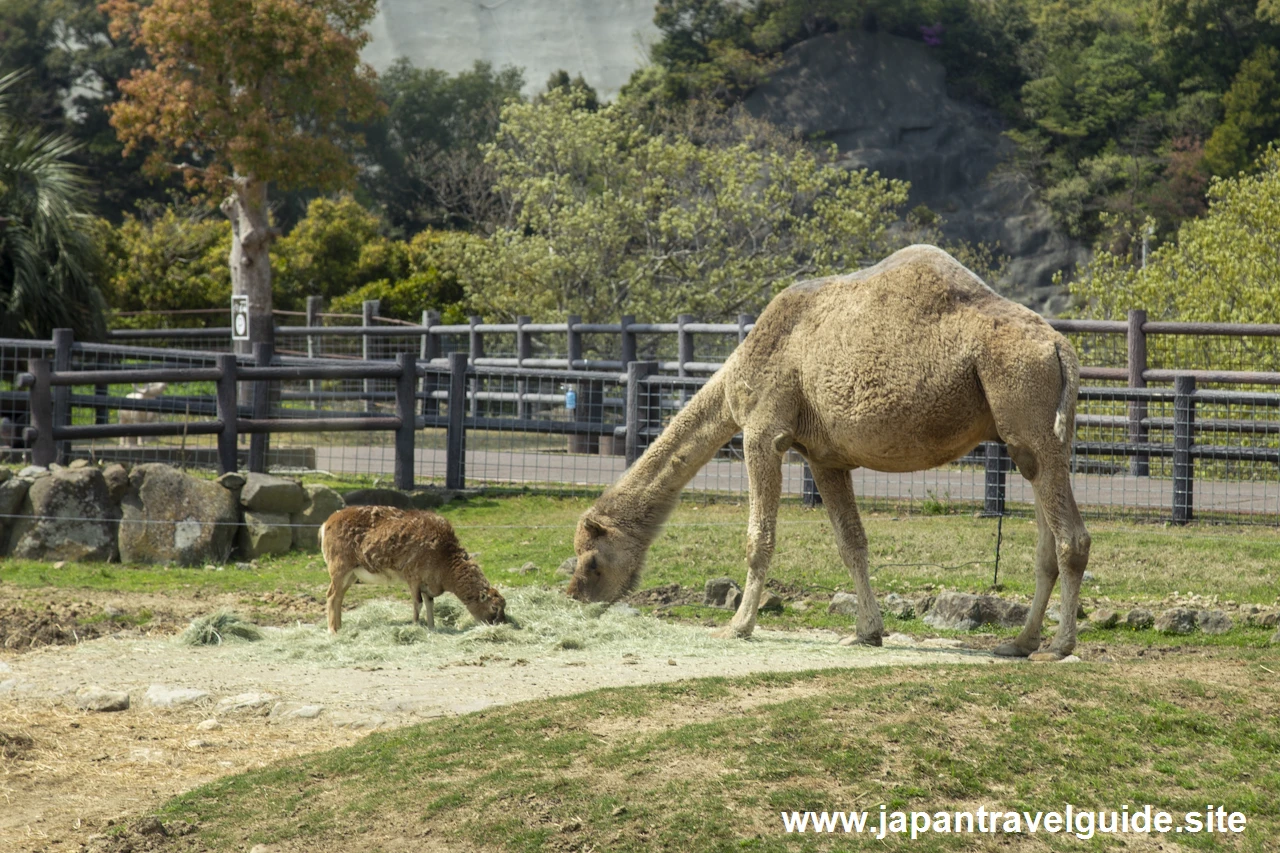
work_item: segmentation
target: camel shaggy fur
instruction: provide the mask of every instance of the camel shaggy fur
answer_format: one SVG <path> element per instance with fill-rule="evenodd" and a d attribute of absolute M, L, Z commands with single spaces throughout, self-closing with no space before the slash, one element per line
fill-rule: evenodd
<path fill-rule="evenodd" d="M 628 471 L 581 517 L 575 537 L 577 567 L 567 592 L 580 600 L 615 600 L 636 586 L 647 551 L 689 479 L 740 429 L 750 487 L 746 585 L 740 606 L 723 636 L 747 638 L 752 633 L 774 546 L 783 454 L 795 448 L 810 465 L 858 597 L 857 636 L 861 643 L 880 645 L 884 625 L 869 582 L 867 541 L 856 506 L 850 471 L 859 467 L 889 472 L 924 470 L 952 461 L 984 441 L 1002 439 L 1021 473 L 1033 484 L 1038 531 L 1035 598 L 1022 633 L 996 650 L 1001 655 L 1060 660 L 1073 650 L 1077 637 L 1076 610 L 1091 543 L 1073 496 L 1068 470 L 1079 370 L 1073 347 L 1034 312 L 999 296 L 959 262 L 937 247 L 917 245 L 902 249 L 875 266 L 854 274 L 798 283 L 777 296 L 759 318 L 749 336 Z M 1045 607 L 1060 573 L 1062 623 L 1048 652 L 1038 652 Z"/>
<path fill-rule="evenodd" d="M 355 580 L 381 584 L 407 583 L 413 604 L 413 622 L 418 625 L 422 602 L 426 603 L 427 629 L 434 629 L 433 600 L 445 592 L 454 593 L 478 622 L 505 623 L 505 601 L 496 588 L 490 586 L 479 567 L 460 544 L 451 525 L 444 518 L 427 511 L 408 511 L 386 506 L 352 506 L 331 515 L 320 529 L 321 548 L 331 579 L 327 597 L 328 626 L 331 633 L 337 633 L 341 625 L 341 606 L 346 591 Z"/>

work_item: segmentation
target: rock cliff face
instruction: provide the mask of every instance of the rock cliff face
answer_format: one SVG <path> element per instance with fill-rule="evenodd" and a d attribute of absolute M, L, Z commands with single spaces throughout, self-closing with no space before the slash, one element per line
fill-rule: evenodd
<path fill-rule="evenodd" d="M 992 283 L 1005 294 L 1043 312 L 1056 312 L 1066 306 L 1065 295 L 1050 285 L 1053 274 L 1089 257 L 1086 249 L 1055 228 L 1048 210 L 1038 202 L 1027 179 L 999 166 L 1013 146 L 1002 134 L 998 119 L 987 110 L 951 99 L 946 94 L 944 69 L 925 44 L 882 34 L 844 32 L 820 36 L 795 46 L 784 55 L 782 68 L 746 100 L 747 109 L 776 123 L 836 143 L 847 166 L 877 170 L 882 176 L 907 180 L 912 184 L 910 205 L 924 204 L 944 217 L 947 237 L 998 244 L 1012 258 L 1002 282 Z"/>

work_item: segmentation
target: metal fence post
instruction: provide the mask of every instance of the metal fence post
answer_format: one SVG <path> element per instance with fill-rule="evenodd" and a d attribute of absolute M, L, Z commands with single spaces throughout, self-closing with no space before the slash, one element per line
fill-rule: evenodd
<path fill-rule="evenodd" d="M 1173 523 L 1185 524 L 1193 519 L 1194 460 L 1191 455 L 1194 438 L 1195 410 L 1196 401 L 1194 395 L 1196 387 L 1195 377 L 1179 376 L 1174 379 L 1174 444 L 1173 467 Z"/>
<path fill-rule="evenodd" d="M 53 368 L 54 372 L 65 372 L 71 370 L 72 347 L 74 340 L 73 329 L 53 329 L 52 338 L 55 350 Z M 69 426 L 71 422 L 70 399 L 72 388 L 68 386 L 59 386 L 52 389 L 53 411 L 53 423 L 57 426 Z M 64 464 L 68 463 L 71 452 L 71 443 L 67 441 L 57 442 L 55 453 L 57 462 Z"/>
<path fill-rule="evenodd" d="M 737 321 L 738 323 L 738 341 L 740 345 L 746 338 L 748 333 L 747 326 L 753 324 L 755 319 L 753 315 L 744 313 L 738 315 Z"/>
<path fill-rule="evenodd" d="M 248 466 L 251 473 L 266 473 L 267 467 L 268 443 L 269 433 L 255 432 L 250 435 L 250 444 Z M 252 407 L 252 416 L 256 420 L 269 418 L 270 396 L 270 380 L 258 379 L 253 382 Z M 273 347 L 270 343 L 259 342 L 254 344 L 255 365 L 261 367 L 270 366 L 274 354 Z"/>
<path fill-rule="evenodd" d="M 362 326 L 367 330 L 375 325 L 375 318 L 380 308 L 380 300 L 365 300 L 362 305 Z M 374 389 L 374 380 L 365 378 L 362 382 L 362 391 L 365 396 L 364 407 L 366 412 L 374 412 L 376 407 L 371 395 Z M 362 337 L 362 358 L 367 361 L 372 359 L 375 355 L 372 337 L 366 332 Z"/>
<path fill-rule="evenodd" d="M 484 349 L 482 333 L 476 327 L 482 323 L 482 317 L 473 315 L 468 318 L 470 328 L 469 337 L 469 354 L 471 365 L 477 365 L 479 359 L 484 357 Z M 479 386 L 480 382 L 477 376 L 473 381 L 473 392 L 470 405 L 470 414 L 475 417 L 480 415 Z"/>
<path fill-rule="evenodd" d="M 623 315 L 620 320 L 621 354 L 621 361 L 625 365 L 637 360 L 637 347 L 636 334 L 628 329 L 635 323 L 635 315 Z"/>
<path fill-rule="evenodd" d="M 322 297 L 318 295 L 309 295 L 306 299 L 306 326 L 311 329 L 320 325 L 320 310 L 322 302 Z M 308 334 L 306 340 L 308 358 L 316 358 L 316 337 Z M 309 382 L 309 390 L 313 393 L 318 393 L 321 388 L 321 380 L 314 379 Z"/>
<path fill-rule="evenodd" d="M 688 314 L 681 314 L 677 316 L 678 356 L 678 375 L 682 377 L 688 376 L 687 364 L 694 360 L 694 345 L 693 334 L 685 329 L 686 325 L 696 321 L 694 315 Z"/>
<path fill-rule="evenodd" d="M 532 357 L 532 343 L 530 333 L 525 330 L 524 326 L 532 321 L 531 316 L 521 315 L 516 317 L 516 351 L 517 367 L 523 367 L 525 360 Z M 524 379 L 516 379 L 517 400 L 516 405 L 516 419 L 525 419 L 528 415 L 528 405 L 524 399 L 528 389 L 528 381 Z"/>
<path fill-rule="evenodd" d="M 805 507 L 814 507 L 822 505 L 822 498 L 812 474 L 809 464 L 805 460 L 802 470 L 802 502 Z"/>
<path fill-rule="evenodd" d="M 582 361 L 582 347 L 581 334 L 574 327 L 582 321 L 581 315 L 571 314 L 566 317 L 567 354 L 568 370 L 578 369 L 577 362 Z"/>
<path fill-rule="evenodd" d="M 439 355 L 440 346 L 438 337 L 430 331 L 432 327 L 440 325 L 441 317 L 439 312 L 432 310 L 425 310 L 422 314 L 422 325 L 428 329 L 422 337 L 420 353 L 420 359 L 428 364 L 433 362 Z M 422 390 L 424 395 L 423 406 L 423 414 L 428 417 L 439 415 L 439 401 L 433 397 L 439 386 L 439 375 L 429 370 L 423 378 Z"/>
<path fill-rule="evenodd" d="M 1127 357 L 1128 383 L 1130 388 L 1146 388 L 1144 373 L 1147 367 L 1147 342 L 1144 328 L 1147 318 L 1147 311 L 1139 309 L 1130 309 L 1127 318 Z M 1146 443 L 1148 439 L 1148 428 L 1143 422 L 1148 416 L 1148 405 L 1146 400 L 1132 400 L 1128 406 L 1128 442 L 1133 443 Z M 1133 455 L 1130 462 L 1130 473 L 1135 476 L 1149 476 L 1149 457 L 1145 455 Z"/>
<path fill-rule="evenodd" d="M 414 487 L 414 448 L 416 429 L 416 413 L 415 398 L 417 385 L 416 364 L 414 356 L 408 353 L 399 353 L 396 359 L 401 371 L 396 387 L 396 408 L 400 423 L 395 435 L 394 481 L 396 489 L 409 490 Z"/>
<path fill-rule="evenodd" d="M 217 416 L 223 425 L 217 439 L 220 474 L 236 471 L 238 467 L 238 449 L 236 385 L 237 359 L 234 354 L 219 354 L 215 359 L 221 374 L 216 386 L 216 406 Z"/>
<path fill-rule="evenodd" d="M 1005 514 L 1007 486 L 1007 474 L 1010 469 L 1010 458 L 1005 444 L 999 441 L 983 442 L 985 456 L 984 477 L 984 499 L 983 516 L 1001 516 Z"/>
<path fill-rule="evenodd" d="M 29 370 L 35 379 L 30 391 L 30 423 L 36 433 L 34 441 L 31 445 L 31 460 L 33 465 L 46 467 L 56 461 L 57 451 L 53 435 L 55 421 L 52 389 L 50 384 L 51 366 L 47 359 L 31 359 L 29 363 Z"/>
<path fill-rule="evenodd" d="M 448 399 L 448 424 L 446 440 L 446 488 L 458 490 L 464 488 L 465 480 L 465 433 L 467 354 L 458 352 L 449 353 L 449 365 L 450 373 Z"/>
<path fill-rule="evenodd" d="M 626 442 L 625 452 L 626 464 L 628 468 L 643 454 L 649 443 L 648 430 L 661 423 L 655 412 L 656 406 L 653 399 L 659 392 L 648 385 L 644 380 L 658 372 L 657 362 L 630 362 L 627 367 Z"/>

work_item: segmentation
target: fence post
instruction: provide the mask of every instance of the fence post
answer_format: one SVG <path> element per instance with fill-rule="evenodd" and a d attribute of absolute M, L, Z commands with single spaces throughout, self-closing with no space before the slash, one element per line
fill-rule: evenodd
<path fill-rule="evenodd" d="M 566 318 L 567 354 L 567 369 L 571 370 L 578 369 L 575 363 L 582 360 L 581 333 L 574 328 L 582 319 L 580 315 L 570 314 Z"/>
<path fill-rule="evenodd" d="M 71 371 L 72 346 L 74 341 L 73 329 L 54 329 L 52 337 L 55 351 L 53 367 L 54 372 Z M 69 426 L 71 422 L 70 399 L 72 388 L 68 386 L 59 386 L 52 389 L 53 411 L 53 423 L 57 426 Z M 57 442 L 55 453 L 57 462 L 67 465 L 71 452 L 71 443 L 67 441 Z"/>
<path fill-rule="evenodd" d="M 373 327 L 375 323 L 374 319 L 380 308 L 380 300 L 365 300 L 362 305 L 362 326 L 366 329 Z M 362 391 L 365 396 L 364 407 L 366 412 L 374 412 L 376 407 L 371 395 L 374 389 L 374 380 L 365 378 L 362 382 Z M 367 361 L 375 356 L 373 339 L 366 333 L 362 335 L 362 358 Z"/>
<path fill-rule="evenodd" d="M 648 445 L 650 437 L 647 431 L 661 422 L 652 398 L 660 392 L 651 388 L 644 380 L 658 372 L 657 362 L 630 362 L 627 367 L 626 441 L 625 452 L 626 464 L 629 468 L 643 453 Z"/>
<path fill-rule="evenodd" d="M 802 502 L 805 507 L 814 507 L 822 505 L 822 498 L 812 474 L 809 464 L 807 460 L 803 462 L 802 475 Z"/>
<path fill-rule="evenodd" d="M 524 367 L 524 361 L 532 356 L 532 343 L 530 334 L 523 328 L 532 320 L 531 316 L 521 315 L 516 317 L 516 351 L 517 367 Z M 524 398 L 528 390 L 528 381 L 524 379 L 517 379 L 516 384 L 517 399 L 516 408 L 516 419 L 526 419 L 528 411 L 528 406 Z"/>
<path fill-rule="evenodd" d="M 1173 467 L 1173 523 L 1182 525 L 1193 519 L 1194 462 L 1191 452 L 1194 441 L 1195 408 L 1196 402 L 1194 395 L 1196 386 L 1194 376 L 1177 376 L 1174 381 L 1174 444 Z"/>
<path fill-rule="evenodd" d="M 428 329 L 422 337 L 420 353 L 420 359 L 430 365 L 439 355 L 440 346 L 438 337 L 430 331 L 432 327 L 440 325 L 441 317 L 439 312 L 432 310 L 424 310 L 422 314 L 422 325 Z M 439 381 L 437 373 L 428 371 L 423 379 L 423 414 L 428 417 L 439 415 L 439 401 L 434 398 L 434 393 L 438 390 Z"/>
<path fill-rule="evenodd" d="M 1146 388 L 1144 373 L 1147 367 L 1147 345 L 1144 325 L 1147 319 L 1147 311 L 1140 309 L 1130 309 L 1127 315 L 1127 357 L 1128 383 L 1130 388 Z M 1148 414 L 1147 400 L 1132 400 L 1128 406 L 1128 442 L 1133 443 L 1146 443 L 1148 439 L 1148 428 L 1143 422 Z M 1133 476 L 1149 476 L 1149 457 L 1145 455 L 1135 455 L 1131 457 L 1130 470 Z"/>
<path fill-rule="evenodd" d="M 681 314 L 677 316 L 678 358 L 678 375 L 682 377 L 689 375 L 686 364 L 694 360 L 694 342 L 692 333 L 685 330 L 685 326 L 695 320 L 694 315 L 686 314 Z"/>
<path fill-rule="evenodd" d="M 250 444 L 248 465 L 250 472 L 265 473 L 267 469 L 268 439 L 270 435 L 260 432 L 255 432 L 250 434 Z M 255 420 L 265 419 L 269 416 L 270 400 L 270 380 L 258 379 L 253 382 L 252 405 L 252 415 Z M 270 366 L 274 352 L 272 343 L 258 342 L 253 345 L 254 351 L 255 365 L 261 367 Z"/>
<path fill-rule="evenodd" d="M 450 374 L 448 400 L 448 424 L 446 440 L 446 488 L 458 490 L 463 489 L 465 484 L 465 432 L 467 354 L 458 352 L 449 353 L 449 364 Z"/>
<path fill-rule="evenodd" d="M 397 357 L 397 362 L 401 369 L 401 376 L 397 379 L 396 392 L 396 403 L 397 415 L 400 419 L 400 427 L 396 430 L 395 443 L 394 480 L 396 489 L 411 490 L 414 486 L 414 446 L 416 430 L 416 408 L 414 404 L 417 385 L 416 364 L 414 356 L 408 353 L 399 353 Z"/>
<path fill-rule="evenodd" d="M 621 360 L 624 366 L 637 360 L 637 349 L 636 334 L 628 329 L 635 323 L 635 315 L 622 315 L 620 322 L 621 350 Z"/>
<path fill-rule="evenodd" d="M 320 325 L 320 311 L 322 303 L 322 297 L 318 295 L 308 295 L 306 299 L 306 326 L 311 329 Z M 307 335 L 306 342 L 308 358 L 314 359 L 316 355 L 316 337 L 312 335 Z M 321 380 L 314 379 L 309 382 L 309 390 L 313 393 L 318 393 L 321 388 Z"/>
<path fill-rule="evenodd" d="M 1000 441 L 983 442 L 985 456 L 984 485 L 984 505 L 982 515 L 990 517 L 1005 515 L 1007 475 L 1010 468 L 1010 458 L 1005 444 Z"/>
<path fill-rule="evenodd" d="M 748 333 L 747 326 L 753 324 L 755 319 L 753 315 L 744 313 L 738 315 L 737 321 L 738 323 L 738 341 L 740 345 L 746 338 Z"/>
<path fill-rule="evenodd" d="M 217 417 L 222 423 L 222 429 L 217 438 L 217 442 L 220 474 L 236 471 L 238 467 L 238 439 L 237 426 L 238 412 L 236 394 L 237 357 L 233 354 L 219 354 L 215 359 L 221 374 L 216 386 L 216 397 Z"/>
<path fill-rule="evenodd" d="M 484 350 L 482 333 L 475 328 L 482 322 L 482 317 L 472 314 L 468 319 L 470 328 L 469 337 L 469 356 L 471 365 L 478 365 L 478 360 L 484 357 Z M 474 417 L 478 417 L 480 413 L 479 393 L 472 393 L 469 413 Z M 473 391 L 478 392 L 480 382 L 477 376 L 473 382 Z"/>
<path fill-rule="evenodd" d="M 54 424 L 54 408 L 52 390 L 50 383 L 51 365 L 47 359 L 31 359 L 29 363 L 29 370 L 35 380 L 30 392 L 30 410 L 31 426 L 36 431 L 35 439 L 31 446 L 31 460 L 33 465 L 46 467 L 56 461 L 57 450 L 53 436 Z"/>

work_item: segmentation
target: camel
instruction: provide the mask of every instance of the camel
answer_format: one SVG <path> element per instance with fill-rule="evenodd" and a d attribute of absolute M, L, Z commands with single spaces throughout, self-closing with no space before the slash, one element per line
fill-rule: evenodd
<path fill-rule="evenodd" d="M 772 299 L 745 340 L 627 472 L 582 515 L 574 538 L 578 563 L 567 594 L 586 601 L 614 601 L 637 586 L 647 551 L 672 510 L 684 485 L 738 432 L 742 433 L 750 496 L 746 587 L 735 615 L 718 636 L 748 638 L 752 634 L 774 547 L 783 454 L 793 448 L 808 461 L 858 596 L 857 642 L 880 646 L 884 625 L 869 582 L 867 541 L 855 501 L 850 472 L 859 466 L 886 472 L 925 470 L 957 459 L 983 441 L 1003 439 L 1019 471 L 1033 486 L 1038 533 L 1035 595 L 1026 624 L 1017 637 L 994 650 L 999 655 L 1058 661 L 1072 652 L 1077 639 L 1076 610 L 1091 543 L 1069 484 L 1069 457 L 1079 376 L 1078 360 L 1071 344 L 1033 311 L 999 296 L 963 265 L 937 247 L 915 244 L 858 273 L 796 283 Z M 1062 622 L 1048 651 L 1039 652 L 1043 614 L 1060 573 Z"/>

